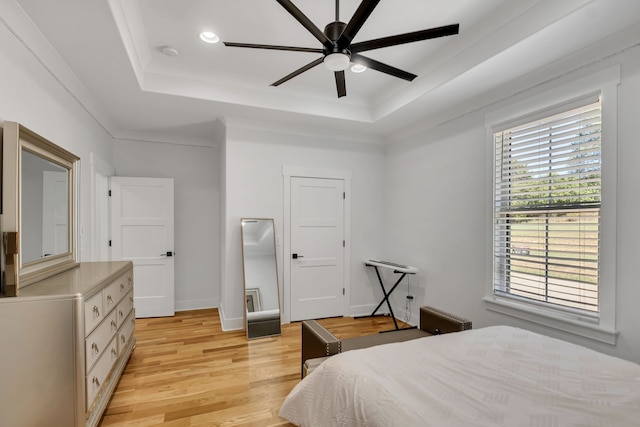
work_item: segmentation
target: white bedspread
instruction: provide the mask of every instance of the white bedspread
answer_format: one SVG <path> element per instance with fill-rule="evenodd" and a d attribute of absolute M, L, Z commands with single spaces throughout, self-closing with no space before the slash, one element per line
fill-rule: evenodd
<path fill-rule="evenodd" d="M 583 347 L 516 328 L 497 326 L 350 351 L 329 358 L 294 388 L 281 407 L 280 416 L 299 426 L 394 426 L 455 427 L 459 426 L 552 427 L 580 426 L 585 427 L 623 427 L 640 426 L 640 365 L 602 354 Z"/>

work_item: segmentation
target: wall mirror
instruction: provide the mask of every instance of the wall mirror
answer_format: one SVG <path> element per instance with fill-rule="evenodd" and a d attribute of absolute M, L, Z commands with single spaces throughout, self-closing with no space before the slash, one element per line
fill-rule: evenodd
<path fill-rule="evenodd" d="M 241 221 L 241 230 L 244 282 L 245 310 L 245 327 L 248 339 L 277 335 L 281 334 L 279 291 L 275 245 L 274 219 L 244 218 Z"/>
<path fill-rule="evenodd" d="M 17 277 L 16 290 L 25 286 L 76 266 L 76 260 L 74 234 L 74 178 L 76 162 L 79 158 L 16 122 L 3 122 L 3 179 L 2 200 L 3 204 L 2 225 L 2 232 L 18 232 Z"/>

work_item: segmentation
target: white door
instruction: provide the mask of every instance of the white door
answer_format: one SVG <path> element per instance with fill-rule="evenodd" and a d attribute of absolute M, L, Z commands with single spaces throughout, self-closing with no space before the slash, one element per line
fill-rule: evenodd
<path fill-rule="evenodd" d="M 174 315 L 174 234 L 173 179 L 152 178 L 110 177 L 111 233 L 111 260 L 132 260 L 134 265 L 134 304 L 136 317 L 157 317 Z"/>
<path fill-rule="evenodd" d="M 343 316 L 344 220 L 344 184 L 343 180 L 291 177 L 291 184 L 291 283 L 290 287 L 291 297 L 291 321 L 338 316 Z"/>

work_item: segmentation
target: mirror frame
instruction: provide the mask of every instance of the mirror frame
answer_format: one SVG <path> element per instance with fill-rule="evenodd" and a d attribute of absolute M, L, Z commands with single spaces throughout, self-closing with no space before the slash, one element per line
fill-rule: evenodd
<path fill-rule="evenodd" d="M 78 265 L 76 258 L 75 225 L 75 168 L 78 157 L 18 123 L 6 121 L 3 124 L 3 145 L 2 218 L 2 232 L 18 232 L 17 277 L 16 289 L 23 287 L 74 267 Z M 22 168 L 22 154 L 23 150 L 62 167 L 68 170 L 68 184 L 69 248 L 67 252 L 40 259 L 23 264 L 21 253 L 21 220 L 22 186 L 21 178 Z"/>
<path fill-rule="evenodd" d="M 275 222 L 274 218 L 241 218 L 240 224 L 242 257 L 243 281 L 243 309 L 244 323 L 247 339 L 254 339 L 278 336 L 282 334 L 282 307 L 280 299 L 280 283 L 278 274 L 276 237 Z M 270 221 L 273 233 L 273 240 L 275 275 L 278 310 L 279 314 L 278 316 L 279 328 L 278 332 L 271 334 L 267 334 L 256 336 L 251 336 L 249 329 L 247 302 L 246 294 L 247 290 L 245 257 L 244 238 L 244 229 L 243 225 L 245 221 Z"/>

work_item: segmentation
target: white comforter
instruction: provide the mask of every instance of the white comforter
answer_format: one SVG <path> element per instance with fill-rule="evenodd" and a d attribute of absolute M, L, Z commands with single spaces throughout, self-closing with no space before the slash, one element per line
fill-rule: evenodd
<path fill-rule="evenodd" d="M 394 426 L 455 427 L 459 426 L 552 427 L 580 426 L 585 427 L 621 427 L 640 426 L 640 366 L 569 343 L 516 328 L 497 326 L 350 351 L 331 357 L 294 388 L 281 407 L 280 416 L 299 426 Z"/>

